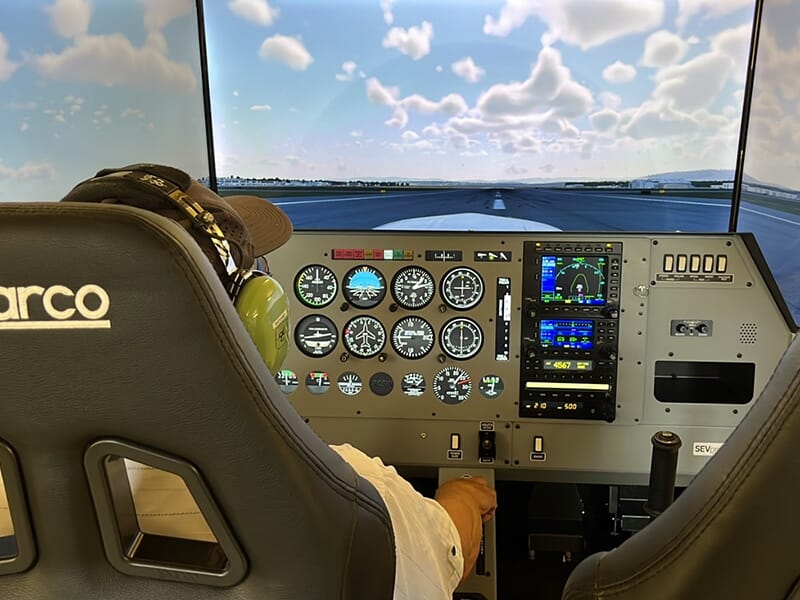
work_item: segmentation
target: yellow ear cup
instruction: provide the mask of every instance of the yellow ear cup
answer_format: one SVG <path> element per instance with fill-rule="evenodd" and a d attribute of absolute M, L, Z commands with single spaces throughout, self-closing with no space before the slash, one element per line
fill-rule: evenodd
<path fill-rule="evenodd" d="M 279 283 L 269 276 L 259 275 L 246 282 L 236 297 L 235 306 L 240 317 L 269 369 L 273 374 L 278 372 L 287 354 L 289 339 L 288 299 Z"/>

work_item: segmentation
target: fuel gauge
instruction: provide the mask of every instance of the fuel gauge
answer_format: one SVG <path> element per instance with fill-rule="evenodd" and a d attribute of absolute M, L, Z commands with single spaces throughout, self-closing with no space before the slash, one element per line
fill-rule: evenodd
<path fill-rule="evenodd" d="M 299 387 L 299 382 L 296 374 L 294 371 L 287 369 L 282 369 L 275 375 L 275 379 L 284 394 L 288 395 L 294 392 Z"/>
<path fill-rule="evenodd" d="M 323 394 L 329 391 L 331 383 L 328 373 L 320 371 L 312 371 L 307 375 L 305 383 L 307 388 L 311 393 L 316 395 Z"/>

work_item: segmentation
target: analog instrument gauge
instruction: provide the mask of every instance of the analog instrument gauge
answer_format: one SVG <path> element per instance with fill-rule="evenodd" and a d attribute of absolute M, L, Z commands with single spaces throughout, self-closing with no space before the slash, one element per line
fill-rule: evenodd
<path fill-rule="evenodd" d="M 326 372 L 318 371 L 311 371 L 306 378 L 306 387 L 311 393 L 316 395 L 323 394 L 329 391 L 331 383 L 328 375 Z"/>
<path fill-rule="evenodd" d="M 343 280 L 343 293 L 348 303 L 357 308 L 371 308 L 376 306 L 384 299 L 386 292 L 386 282 L 384 276 L 376 269 L 368 265 L 360 265 L 348 271 Z"/>
<path fill-rule="evenodd" d="M 303 268 L 296 276 L 294 286 L 296 296 L 306 307 L 319 308 L 326 306 L 332 302 L 336 295 L 338 288 L 336 276 L 329 268 L 322 265 L 314 264 Z"/>
<path fill-rule="evenodd" d="M 432 387 L 434 393 L 437 398 L 444 403 L 453 405 L 462 403 L 468 399 L 472 389 L 472 382 L 467 371 L 459 367 L 450 366 L 440 370 L 434 377 Z"/>
<path fill-rule="evenodd" d="M 483 340 L 483 335 L 480 326 L 473 320 L 461 317 L 450 320 L 443 326 L 440 336 L 440 343 L 445 353 L 452 358 L 459 360 L 466 360 L 476 355 L 481 348 Z"/>
<path fill-rule="evenodd" d="M 484 283 L 478 272 L 471 268 L 462 266 L 454 268 L 446 273 L 442 281 L 442 295 L 446 303 L 451 307 L 458 310 L 467 310 L 472 308 L 480 302 L 484 293 Z"/>
<path fill-rule="evenodd" d="M 348 351 L 354 355 L 361 358 L 369 358 L 378 354 L 384 347 L 386 340 L 386 333 L 384 328 L 380 321 L 373 317 L 369 316 L 359 316 L 348 321 L 343 330 L 343 342 Z"/>
<path fill-rule="evenodd" d="M 422 318 L 414 316 L 410 316 L 402 319 L 395 324 L 391 333 L 391 344 L 396 353 L 405 359 L 419 359 L 428 354 L 433 348 L 435 340 L 435 334 L 433 328 L 429 322 Z"/>
<path fill-rule="evenodd" d="M 284 394 L 288 395 L 296 391 L 299 385 L 299 381 L 295 372 L 288 369 L 282 369 L 275 375 L 275 379 Z"/>
<path fill-rule="evenodd" d="M 397 304 L 404 308 L 413 310 L 422 308 L 428 305 L 434 297 L 435 289 L 435 283 L 432 275 L 425 269 L 414 266 L 402 268 L 394 277 L 392 283 L 392 293 Z"/>
<path fill-rule="evenodd" d="M 309 315 L 301 320 L 298 324 L 295 330 L 295 342 L 300 351 L 311 357 L 321 357 L 326 356 L 331 353 L 334 349 L 338 340 L 338 334 L 335 324 L 327 317 L 320 315 Z"/>
<path fill-rule="evenodd" d="M 401 381 L 401 387 L 404 394 L 413 397 L 418 397 L 423 395 L 426 386 L 424 377 L 419 373 L 412 372 L 404 375 Z"/>
<path fill-rule="evenodd" d="M 363 382 L 361 378 L 357 373 L 348 371 L 349 372 L 342 373 L 337 379 L 337 385 L 340 392 L 348 396 L 355 396 L 363 389 Z"/>
<path fill-rule="evenodd" d="M 489 399 L 494 399 L 500 397 L 504 390 L 504 383 L 501 376 L 489 374 L 491 375 L 484 375 L 479 382 L 479 390 L 482 395 Z"/>

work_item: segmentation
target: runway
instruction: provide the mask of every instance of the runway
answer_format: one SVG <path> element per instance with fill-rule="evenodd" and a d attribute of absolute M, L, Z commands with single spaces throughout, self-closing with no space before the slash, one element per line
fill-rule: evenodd
<path fill-rule="evenodd" d="M 566 231 L 594 232 L 617 231 L 654 231 L 711 232 L 727 231 L 731 203 L 724 199 L 713 197 L 645 194 L 608 190 L 560 190 L 536 188 L 449 188 L 440 190 L 404 191 L 335 195 L 309 188 L 309 194 L 273 199 L 291 218 L 297 230 L 322 229 L 360 230 L 392 227 L 387 225 L 401 220 L 468 213 L 535 221 Z M 800 320 L 800 216 L 744 202 L 741 207 L 738 230 L 754 232 L 796 320 Z M 462 223 L 456 229 L 486 230 L 485 224 L 478 218 L 465 227 Z M 512 222 L 502 230 L 523 229 Z"/>

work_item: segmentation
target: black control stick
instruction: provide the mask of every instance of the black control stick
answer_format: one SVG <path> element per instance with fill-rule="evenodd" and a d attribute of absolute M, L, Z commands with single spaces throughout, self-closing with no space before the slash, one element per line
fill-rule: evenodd
<path fill-rule="evenodd" d="M 658 431 L 651 437 L 652 451 L 648 499 L 644 506 L 644 511 L 653 519 L 660 515 L 674 500 L 674 495 L 678 455 L 682 442 L 678 435 L 669 431 Z"/>

